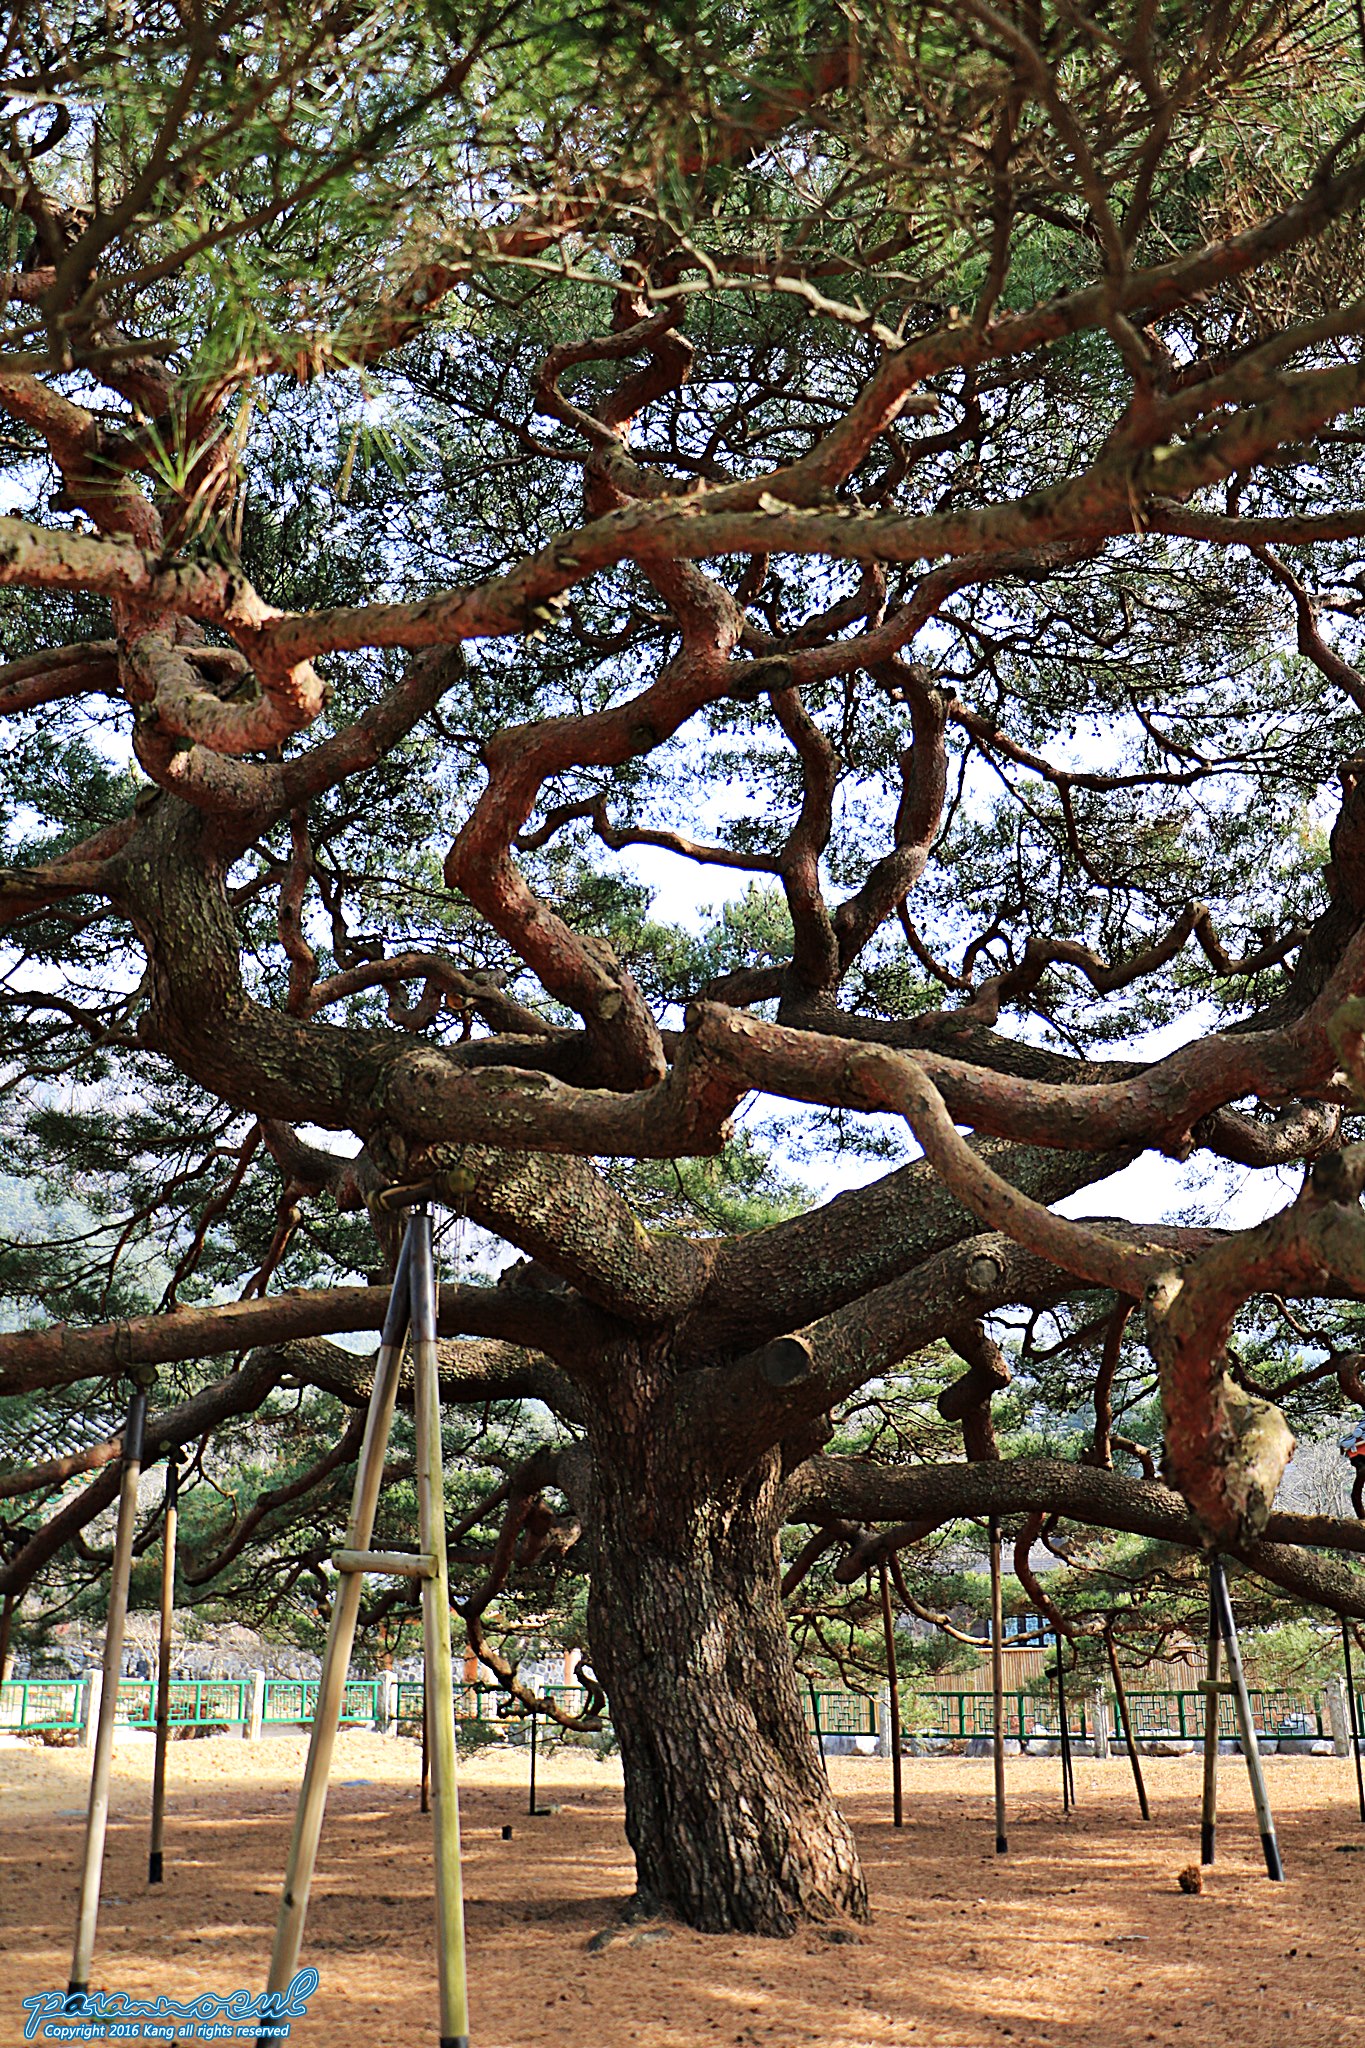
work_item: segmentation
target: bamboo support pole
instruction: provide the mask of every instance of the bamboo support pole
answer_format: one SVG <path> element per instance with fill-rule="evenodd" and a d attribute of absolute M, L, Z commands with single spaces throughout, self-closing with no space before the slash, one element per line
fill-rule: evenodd
<path fill-rule="evenodd" d="M 121 1482 L 103 1654 L 103 1679 L 93 1759 L 69 1994 L 87 1994 L 98 1913 L 101 1876 L 107 1830 L 112 1753 L 125 1628 L 150 1377 L 150 1373 L 136 1383 L 130 1399 L 122 1452 Z"/>
<path fill-rule="evenodd" d="M 411 1314 L 414 1353 L 419 1537 L 422 1552 L 434 1560 L 434 1574 L 422 1581 L 425 1666 L 427 1673 L 435 1859 L 440 2027 L 440 2048 L 470 2048 L 454 1717 L 454 1679 L 446 1542 L 434 1269 L 430 1212 L 419 1210 L 412 1217 Z"/>
<path fill-rule="evenodd" d="M 168 1455 L 163 1525 L 154 1754 L 148 1874 L 149 1885 L 163 1882 L 163 1866 L 166 1764 L 169 1739 L 169 1717 L 178 1507 L 179 1472 L 174 1451 Z"/>
<path fill-rule="evenodd" d="M 335 1595 L 308 1753 L 286 1871 L 268 1981 L 269 1992 L 283 1992 L 292 1981 L 297 1965 L 328 1790 L 328 1782 L 364 1581 L 360 1574 L 342 1576 Z M 359 1550 L 369 1548 L 398 1387 L 409 1310 L 410 1230 L 402 1244 L 384 1327 L 357 1470 L 345 1548 Z"/>
<path fill-rule="evenodd" d="M 423 1684 L 423 1709 L 421 1747 L 419 1796 L 419 1810 L 422 1815 L 430 1814 L 430 1692 L 424 1657 Z"/>
<path fill-rule="evenodd" d="M 1128 1707 L 1127 1697 L 1112 1635 L 1106 1630 L 1105 1641 L 1115 1692 L 1116 1703 L 1133 1774 L 1141 1815 L 1144 1821 L 1151 1821 L 1150 1808 Z"/>
<path fill-rule="evenodd" d="M 890 1731 L 892 1761 L 893 1825 L 897 1828 L 903 1827 L 903 1779 L 901 1746 L 900 1689 L 887 1561 L 883 1557 L 879 1562 L 881 1609 L 884 1635 L 889 1695 Z"/>
<path fill-rule="evenodd" d="M 1218 1735 L 1221 1630 L 1211 1574 L 1207 1647 L 1207 1689 L 1205 1695 L 1205 1716 L 1200 1860 L 1203 1865 L 1213 1865 L 1216 1859 Z"/>
<path fill-rule="evenodd" d="M 1004 1699 L 1003 1670 L 1003 1610 L 1000 1534 L 997 1517 L 991 1516 L 989 1522 L 990 1592 L 991 1598 L 991 1647 L 993 1710 L 993 1741 L 996 1854 L 1007 1854 L 1005 1767 L 1003 1703 Z"/>
<path fill-rule="evenodd" d="M 1365 1776 L 1362 1771 L 1361 1744 L 1361 1732 L 1358 1701 L 1353 1680 L 1349 1621 L 1343 1616 L 1341 1621 L 1344 1667 L 1347 1693 L 1348 1715 L 1358 1794 L 1358 1805 L 1361 1822 L 1365 1825 Z"/>
<path fill-rule="evenodd" d="M 434 1559 L 421 1553 L 374 1551 L 338 1550 L 332 1554 L 331 1563 L 339 1573 L 369 1574 L 424 1579 L 434 1576 Z"/>
<path fill-rule="evenodd" d="M 1215 1554 L 1210 1563 L 1211 1588 L 1237 1712 L 1268 1877 L 1273 1882 L 1283 1882 L 1284 1873 L 1269 1800 L 1240 1653 L 1234 1618 L 1221 1558 Z"/>

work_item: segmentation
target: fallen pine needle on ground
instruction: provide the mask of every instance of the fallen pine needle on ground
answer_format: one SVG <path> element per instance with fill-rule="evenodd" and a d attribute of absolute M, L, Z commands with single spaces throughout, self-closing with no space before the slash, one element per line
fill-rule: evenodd
<path fill-rule="evenodd" d="M 1155 1819 L 1142 1825 L 1125 1761 L 1077 1758 L 1078 1810 L 1064 1820 L 1056 1761 L 1011 1761 L 1008 1856 L 994 1855 L 990 1760 L 905 1760 L 906 1827 L 890 1826 L 889 1764 L 879 1759 L 830 1759 L 831 1781 L 858 1835 L 874 1911 L 866 1928 L 804 1929 L 787 1942 L 698 1934 L 660 1921 L 626 1926 L 618 1915 L 633 1886 L 618 1762 L 571 1749 L 541 1756 L 537 1799 L 557 1812 L 529 1817 L 525 1750 L 488 1750 L 462 1762 L 460 1783 L 474 2048 L 544 2048 L 577 2039 L 601 2048 L 806 2048 L 1124 2048 L 1187 2041 L 1202 2048 L 1340 2048 L 1359 2016 L 1358 1903 L 1364 1842 L 1349 1759 L 1277 1759 L 1267 1767 L 1288 1882 L 1266 1882 L 1244 1768 L 1235 1757 L 1221 1763 L 1218 1859 L 1200 1895 L 1183 1895 L 1175 1876 L 1198 1857 L 1200 1758 L 1145 1760 Z M 306 1735 L 248 1743 L 226 1736 L 171 1747 L 165 1884 L 146 1885 L 151 1742 L 119 1741 L 93 1984 L 150 1997 L 263 1988 Z M 290 2048 L 432 2048 L 436 2032 L 430 1821 L 418 1812 L 418 1750 L 414 1743 L 348 1730 L 341 1737 L 302 1957 L 322 1980 Z M 23 1996 L 67 1984 L 89 1760 L 84 1752 L 19 1745 L 0 1748 L 0 2045 L 23 2040 Z"/>

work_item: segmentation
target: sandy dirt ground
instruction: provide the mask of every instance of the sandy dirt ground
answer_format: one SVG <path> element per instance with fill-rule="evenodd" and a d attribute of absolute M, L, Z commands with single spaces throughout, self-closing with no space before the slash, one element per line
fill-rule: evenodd
<path fill-rule="evenodd" d="M 1199 1760 L 1148 1760 L 1154 1820 L 1140 1824 L 1126 1763 L 1077 1760 L 1079 1811 L 1064 1821 L 1056 1762 L 1011 1762 L 1010 1854 L 994 1856 L 988 1761 L 906 1761 L 906 1827 L 889 1825 L 889 1762 L 832 1758 L 831 1779 L 860 1840 L 874 1911 L 867 1928 L 805 1931 L 786 1943 L 620 1924 L 617 1910 L 632 1886 L 617 1764 L 578 1752 L 542 1758 L 539 1795 L 556 1813 L 528 1818 L 524 1752 L 488 1752 L 463 1765 L 462 1787 L 473 2048 L 693 2048 L 696 2043 L 759 2048 L 997 2048 L 1129 2048 L 1129 2044 L 1199 2044 L 1199 2048 L 1342 2048 L 1365 2021 L 1365 1976 L 1359 1965 L 1365 1847 L 1349 1760 L 1275 1760 L 1267 1764 L 1288 1882 L 1266 1882 L 1241 1761 L 1222 1762 L 1219 1861 L 1201 1896 L 1182 1895 L 1176 1873 L 1198 1856 Z M 128 1739 L 118 1748 L 94 1985 L 179 1998 L 263 1985 L 304 1737 L 249 1744 L 227 1737 L 172 1746 L 166 1885 L 145 1885 L 151 1742 Z M 413 1744 L 350 1731 L 341 1739 L 303 1958 L 322 1979 L 290 2048 L 436 2048 L 429 1823 L 418 1812 Z M 67 1983 L 88 1760 L 79 1751 L 0 1748 L 0 2045 L 23 2040 L 23 1996 Z"/>

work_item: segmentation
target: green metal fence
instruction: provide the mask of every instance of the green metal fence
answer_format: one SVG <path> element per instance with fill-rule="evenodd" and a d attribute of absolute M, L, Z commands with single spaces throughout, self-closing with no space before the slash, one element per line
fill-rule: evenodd
<path fill-rule="evenodd" d="M 1190 1739 L 1202 1738 L 1205 1720 L 1205 1696 L 1197 1691 L 1128 1694 L 1129 1714 L 1135 1736 L 1160 1735 Z M 1258 1737 L 1321 1737 L 1324 1733 L 1324 1705 L 1321 1693 L 1305 1694 L 1286 1691 L 1254 1691 L 1249 1694 L 1254 1726 Z M 1231 1738 L 1238 1734 L 1235 1701 L 1228 1695 L 1218 1696 L 1218 1720 L 1220 1737 Z"/>
<path fill-rule="evenodd" d="M 7 1681 L 0 1685 L 0 1731 L 35 1732 L 77 1730 L 81 1724 L 86 1680 L 29 1680 Z"/>
<path fill-rule="evenodd" d="M 843 1691 L 816 1691 L 812 1696 L 808 1691 L 804 1698 L 806 1724 L 813 1734 L 815 1730 L 815 1716 L 818 1710 L 820 1735 L 840 1735 L 875 1736 L 877 1732 L 877 1701 L 869 1696 Z"/>
<path fill-rule="evenodd" d="M 319 1681 L 268 1679 L 264 1683 L 263 1723 L 271 1725 L 310 1725 L 315 1716 L 319 1691 Z M 341 1723 L 379 1725 L 381 1680 L 349 1681 L 344 1690 L 340 1719 Z"/>
<path fill-rule="evenodd" d="M 0 1734 L 78 1731 L 83 1723 L 87 1679 L 25 1679 L 0 1683 Z M 993 1736 L 993 1696 L 980 1692 L 914 1691 L 902 1686 L 901 1721 L 905 1736 L 961 1741 Z M 172 1680 L 169 1718 L 175 1726 L 245 1726 L 249 1720 L 252 1683 L 249 1679 Z M 1129 1714 L 1136 1738 L 1202 1739 L 1206 1696 L 1191 1689 L 1175 1692 L 1127 1692 Z M 1250 1694 L 1256 1733 L 1266 1740 L 1322 1737 L 1327 1731 L 1323 1693 L 1259 1690 Z M 874 1736 L 878 1731 L 876 1698 L 846 1691 L 822 1690 L 804 1698 L 806 1724 L 813 1732 L 817 1712 L 822 1735 Z M 525 1729 L 526 1711 L 503 1687 L 462 1683 L 454 1695 L 458 1723 L 489 1723 Z M 1055 1693 L 1041 1690 L 1004 1695 L 1004 1733 L 1024 1741 L 1058 1735 Z M 318 1681 L 266 1679 L 263 1722 L 275 1727 L 309 1725 L 317 1711 Z M 116 1718 L 123 1727 L 150 1728 L 155 1722 L 155 1681 L 120 1680 Z M 383 1681 L 354 1680 L 345 1689 L 342 1720 L 350 1725 L 380 1725 Z M 422 1681 L 402 1681 L 395 1686 L 397 1718 L 409 1725 L 420 1722 L 424 1702 Z M 1067 1699 L 1068 1731 L 1077 1740 L 1090 1737 L 1089 1694 L 1080 1693 Z M 590 1697 L 581 1687 L 544 1688 L 542 1693 L 573 1714 L 584 1713 Z M 1218 1701 L 1220 1735 L 1237 1735 L 1234 1701 L 1224 1694 Z M 1109 1729 L 1122 1733 L 1114 1694 L 1107 1693 Z M 1360 1727 L 1365 1728 L 1365 1694 L 1356 1695 Z"/>
<path fill-rule="evenodd" d="M 456 1686 L 454 1696 L 456 1724 L 489 1723 L 520 1724 L 527 1719 L 526 1709 L 505 1688 L 475 1683 Z M 422 1681 L 399 1681 L 396 1690 L 396 1715 L 399 1722 L 417 1723 L 422 1719 L 424 1690 Z M 590 1695 L 581 1687 L 557 1686 L 538 1689 L 539 1696 L 551 1700 L 564 1711 L 578 1716 L 586 1711 Z"/>
<path fill-rule="evenodd" d="M 242 1726 L 249 1718 L 251 1680 L 171 1680 L 169 1687 L 168 1718 L 171 1726 Z M 148 1729 L 156 1724 L 156 1680 L 120 1680 L 115 1723 Z"/>
<path fill-rule="evenodd" d="M 937 1692 L 933 1693 L 902 1693 L 901 1724 L 906 1735 L 964 1740 L 994 1736 L 994 1706 L 992 1694 L 976 1692 Z M 1024 1740 L 1059 1736 L 1060 1725 L 1054 1698 L 1045 1693 L 1031 1694 L 1020 1691 L 1003 1695 L 1003 1731 L 1006 1737 Z M 1085 1697 L 1067 1700 L 1067 1732 L 1077 1740 L 1087 1739 L 1090 1731 Z"/>
<path fill-rule="evenodd" d="M 993 1697 L 988 1693 L 967 1692 L 903 1693 L 900 1719 L 906 1735 L 959 1740 L 994 1736 Z M 1193 1689 L 1176 1692 L 1127 1692 L 1128 1711 L 1135 1738 L 1203 1739 L 1205 1695 Z M 1254 1691 L 1250 1696 L 1256 1732 L 1265 1739 L 1324 1735 L 1324 1696 L 1285 1691 Z M 1004 1734 L 1022 1740 L 1057 1736 L 1060 1732 L 1055 1694 L 1017 1692 L 1004 1695 Z M 1078 1741 L 1089 1738 L 1088 1694 L 1067 1699 L 1067 1732 Z M 1219 1696 L 1219 1734 L 1229 1738 L 1237 1736 L 1235 1704 L 1229 1696 Z M 1122 1734 L 1115 1694 L 1106 1693 L 1110 1730 Z"/>

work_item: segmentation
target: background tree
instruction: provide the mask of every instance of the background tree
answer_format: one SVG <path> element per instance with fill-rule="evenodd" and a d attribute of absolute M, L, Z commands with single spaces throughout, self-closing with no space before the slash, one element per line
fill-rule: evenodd
<path fill-rule="evenodd" d="M 641 1890 L 701 1926 L 786 1931 L 800 1915 L 865 1908 L 858 1860 L 805 1737 L 780 1596 L 782 1526 L 877 1528 L 888 1551 L 968 1514 L 1038 1513 L 1234 1556 L 1298 1598 L 1365 1613 L 1360 1577 L 1321 1550 L 1365 1548 L 1355 1523 L 1271 1512 L 1291 1438 L 1273 1393 L 1304 1372 L 1329 1405 L 1360 1390 L 1315 1319 L 1365 1286 L 1357 1101 L 1365 956 L 1360 749 L 1361 57 L 1354 7 L 933 8 L 526 7 L 479 13 L 152 9 L 124 32 L 84 6 L 14 17 L 4 55 L 10 248 L 0 369 L 11 511 L 1 521 L 9 866 L 0 881 L 11 1160 L 80 1209 L 62 1243 L 10 1247 L 11 1295 L 65 1321 L 0 1339 L 0 1373 L 15 1398 L 67 1387 L 112 1432 L 111 1377 L 131 1361 L 243 1360 L 186 1382 L 150 1426 L 156 1450 L 202 1441 L 301 1380 L 354 1407 L 368 1367 L 324 1338 L 377 1327 L 383 1188 L 427 1187 L 524 1256 L 492 1286 L 456 1279 L 441 1292 L 451 1402 L 541 1401 L 564 1435 L 507 1487 L 507 1544 L 541 1515 L 582 1528 L 592 1653 L 619 1731 Z M 1010 1368 L 991 1317 L 1065 1307 L 1087 1328 L 1092 1454 L 999 1456 L 990 1407 Z M 965 1454 L 886 1462 L 822 1450 L 841 1403 L 944 1339 L 963 1363 L 940 1405 Z M 1079 1221 L 1058 1206 L 1137 1159 L 1202 1156 L 1262 1175 L 1316 1161 L 1296 1201 L 1262 1191 L 1240 1231 L 1148 1178 L 1150 1221 Z M 9 1522 L 0 1586 L 11 1607 L 113 1498 L 112 1439 L 86 1462 L 5 1482 L 50 1512 Z M 1167 1485 L 1116 1466 L 1115 1381 L 1128 1323 L 1164 1405 Z M 1278 1304 L 1299 1321 L 1292 1361 L 1252 1384 L 1231 1326 L 1265 1334 Z M 824 1196 L 799 1214 L 780 1184 L 799 1168 Z"/>

